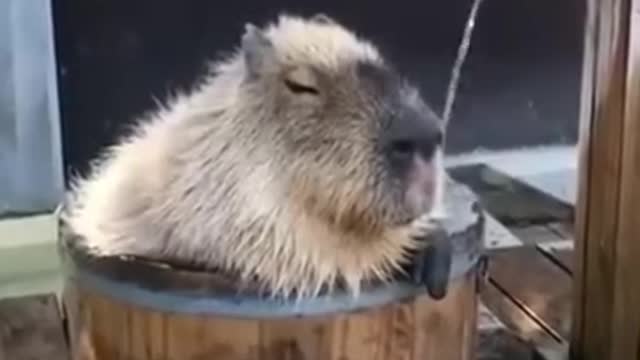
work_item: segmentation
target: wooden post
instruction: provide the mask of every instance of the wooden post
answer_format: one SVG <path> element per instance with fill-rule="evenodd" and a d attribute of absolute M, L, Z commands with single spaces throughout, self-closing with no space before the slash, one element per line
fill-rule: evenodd
<path fill-rule="evenodd" d="M 576 224 L 576 271 L 571 355 L 573 359 L 596 360 L 640 359 L 640 142 L 640 22 L 640 0 L 587 0 L 588 4 L 585 44 L 580 143 L 580 174 Z"/>

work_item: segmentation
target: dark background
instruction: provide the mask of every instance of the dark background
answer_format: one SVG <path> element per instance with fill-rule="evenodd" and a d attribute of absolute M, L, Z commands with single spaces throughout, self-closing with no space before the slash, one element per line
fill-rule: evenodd
<path fill-rule="evenodd" d="M 471 4 L 470 0 L 408 1 L 358 1 L 354 0 L 290 1 L 141 0 L 54 0 L 53 4 L 63 131 L 64 153 L 67 171 L 84 171 L 88 162 L 104 145 L 111 144 L 134 118 L 153 108 L 155 99 L 162 100 L 174 91 L 187 88 L 205 70 L 205 62 L 230 49 L 238 43 L 245 22 L 263 23 L 274 18 L 281 11 L 304 15 L 323 12 L 378 44 L 404 72 L 420 85 L 424 95 L 437 111 L 441 112 L 451 68 Z M 450 153 L 456 153 L 481 148 L 500 149 L 543 144 L 575 143 L 577 135 L 578 109 L 582 48 L 583 0 L 485 0 L 479 15 L 470 51 L 462 75 L 448 142 Z"/>

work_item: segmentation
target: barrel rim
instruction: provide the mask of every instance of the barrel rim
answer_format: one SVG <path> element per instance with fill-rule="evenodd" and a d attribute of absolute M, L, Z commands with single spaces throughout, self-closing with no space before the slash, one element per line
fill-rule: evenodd
<path fill-rule="evenodd" d="M 133 257 L 117 256 L 97 256 L 83 246 L 69 230 L 63 221 L 59 219 L 59 230 L 58 251 L 61 257 L 62 269 L 67 281 L 75 285 L 136 305 L 174 313 L 207 314 L 251 318 L 266 318 L 308 316 L 339 312 L 349 312 L 405 300 L 425 294 L 427 290 L 406 280 L 398 279 L 391 282 L 371 285 L 362 289 L 357 298 L 345 290 L 337 290 L 332 293 L 298 300 L 266 297 L 255 289 L 238 289 L 233 280 L 209 271 L 197 270 Z M 467 217 L 466 222 L 460 220 L 448 226 L 452 232 L 450 239 L 454 245 L 454 251 L 450 282 L 458 280 L 476 269 L 483 253 L 483 238 L 484 220 L 473 195 L 467 188 L 457 185 L 450 189 L 453 196 L 449 196 L 456 205 L 467 206 L 461 211 L 458 207 L 450 210 L 458 211 L 459 217 Z M 461 223 L 466 224 L 466 228 L 460 228 Z"/>

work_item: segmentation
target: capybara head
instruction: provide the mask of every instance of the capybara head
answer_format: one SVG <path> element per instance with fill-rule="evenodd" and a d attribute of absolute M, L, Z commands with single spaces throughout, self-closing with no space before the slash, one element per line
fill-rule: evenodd
<path fill-rule="evenodd" d="M 259 116 L 256 131 L 267 132 L 272 140 L 264 144 L 277 154 L 281 168 L 276 171 L 289 186 L 289 199 L 296 208 L 308 215 L 317 216 L 342 230 L 369 233 L 386 228 L 406 225 L 419 216 L 431 210 L 440 184 L 439 155 L 443 134 L 440 120 L 425 102 L 415 87 L 389 64 L 372 44 L 359 38 L 332 19 L 322 14 L 307 20 L 283 17 L 278 24 L 262 29 L 247 24 L 242 41 L 245 75 L 242 85 L 247 102 Z"/>

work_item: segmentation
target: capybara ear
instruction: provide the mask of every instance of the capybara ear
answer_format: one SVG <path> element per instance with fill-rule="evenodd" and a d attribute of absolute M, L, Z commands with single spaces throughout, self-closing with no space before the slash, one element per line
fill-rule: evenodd
<path fill-rule="evenodd" d="M 318 13 L 311 17 L 311 21 L 323 24 L 332 25 L 339 25 L 339 23 L 334 19 L 323 13 Z"/>
<path fill-rule="evenodd" d="M 245 31 L 242 37 L 241 42 L 242 49 L 244 56 L 247 73 L 249 77 L 258 77 L 264 73 L 274 69 L 276 65 L 276 57 L 274 45 L 261 30 L 251 23 L 247 23 L 245 26 Z"/>

